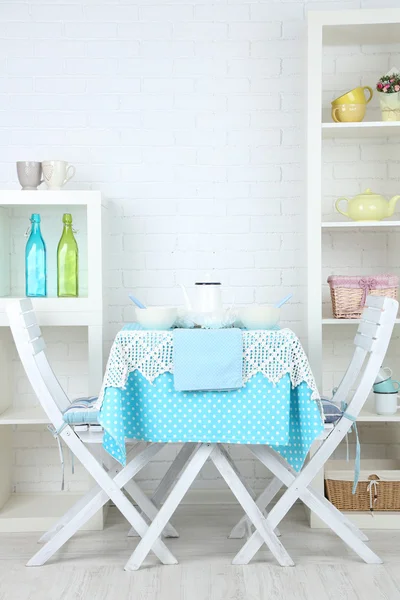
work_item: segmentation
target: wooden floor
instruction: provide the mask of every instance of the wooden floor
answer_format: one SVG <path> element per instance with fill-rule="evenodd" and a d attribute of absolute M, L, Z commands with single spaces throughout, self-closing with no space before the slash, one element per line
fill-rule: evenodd
<path fill-rule="evenodd" d="M 25 563 L 37 548 L 37 534 L 0 534 L 0 600 L 186 600 L 400 600 L 400 532 L 369 531 L 371 547 L 385 560 L 383 566 L 367 566 L 348 550 L 337 537 L 326 531 L 308 529 L 302 506 L 295 506 L 281 526 L 282 540 L 297 565 L 292 568 L 283 568 L 276 565 L 265 550 L 259 552 L 255 561 L 245 567 L 234 567 L 230 563 L 241 544 L 241 540 L 227 540 L 226 535 L 242 513 L 233 505 L 204 506 L 186 505 L 179 509 L 173 520 L 181 535 L 180 539 L 167 540 L 168 545 L 181 563 L 176 566 L 162 567 L 154 557 L 149 558 L 140 572 L 128 573 L 123 571 L 123 566 L 138 540 L 126 536 L 128 526 L 114 509 L 110 510 L 106 529 L 102 532 L 84 532 L 74 537 L 45 567 L 25 568 Z"/>

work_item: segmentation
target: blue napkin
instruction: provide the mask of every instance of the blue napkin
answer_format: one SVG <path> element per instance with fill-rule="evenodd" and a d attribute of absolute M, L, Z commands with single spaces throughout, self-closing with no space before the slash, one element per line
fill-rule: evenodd
<path fill-rule="evenodd" d="M 240 329 L 230 329 L 209 330 L 197 329 L 177 329 L 173 332 L 174 344 L 173 354 L 174 362 L 174 386 L 177 391 L 214 390 L 226 390 L 237 389 L 243 386 L 242 372 L 243 350 L 242 333 Z"/>

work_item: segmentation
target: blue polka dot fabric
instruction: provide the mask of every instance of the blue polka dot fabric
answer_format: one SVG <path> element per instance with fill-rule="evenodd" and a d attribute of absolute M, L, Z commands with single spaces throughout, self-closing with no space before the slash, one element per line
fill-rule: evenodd
<path fill-rule="evenodd" d="M 151 384 L 136 370 L 129 375 L 125 389 L 106 387 L 99 420 L 105 431 L 102 445 L 121 465 L 126 463 L 125 438 L 154 442 L 180 443 L 191 442 L 242 444 L 267 444 L 279 452 L 295 470 L 299 471 L 313 442 L 323 430 L 323 423 L 317 401 L 311 400 L 312 390 L 304 382 L 292 389 L 289 375 L 285 375 L 277 384 L 272 384 L 261 374 L 257 374 L 243 387 L 237 390 L 224 392 L 179 392 L 174 389 L 173 374 L 163 373 Z"/>

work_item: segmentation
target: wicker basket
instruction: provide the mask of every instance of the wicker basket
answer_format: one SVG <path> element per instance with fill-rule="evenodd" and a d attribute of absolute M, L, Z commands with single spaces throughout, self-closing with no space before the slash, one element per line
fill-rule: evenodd
<path fill-rule="evenodd" d="M 348 471 L 349 463 L 341 461 L 332 461 L 342 466 L 347 465 L 347 470 L 326 468 L 325 477 L 325 492 L 327 497 L 334 506 L 342 511 L 400 511 L 400 473 L 398 461 L 386 460 L 371 461 L 369 469 L 365 470 L 366 465 L 364 463 L 355 495 L 352 494 L 353 480 L 353 473 Z M 375 480 L 376 484 L 370 483 Z"/>
<path fill-rule="evenodd" d="M 328 281 L 330 288 L 333 313 L 334 318 L 353 319 L 360 317 L 368 294 L 380 296 L 384 296 L 397 299 L 397 295 L 399 279 L 396 275 L 385 274 L 372 277 L 344 276 L 328 276 Z"/>

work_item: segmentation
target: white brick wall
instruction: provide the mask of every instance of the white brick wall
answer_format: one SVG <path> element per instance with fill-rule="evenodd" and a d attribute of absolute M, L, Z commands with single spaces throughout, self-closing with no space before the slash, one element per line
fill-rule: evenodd
<path fill-rule="evenodd" d="M 110 202 L 110 254 L 107 275 L 109 294 L 107 345 L 122 323 L 134 317 L 126 295 L 132 288 L 148 304 L 181 302 L 180 282 L 190 284 L 210 270 L 224 283 L 224 300 L 244 303 L 273 301 L 291 291 L 294 301 L 284 309 L 284 322 L 304 338 L 306 261 L 305 254 L 304 116 L 305 96 L 305 15 L 307 10 L 394 6 L 396 1 L 366 0 L 317 1 L 253 0 L 159 0 L 149 1 L 20 0 L 1 4 L 0 43 L 1 54 L 0 99 L 0 183 L 4 188 L 17 187 L 14 161 L 62 158 L 76 165 L 77 173 L 70 187 L 101 190 Z M 381 191 L 390 193 L 398 178 L 398 152 L 394 146 L 345 143 L 326 146 L 325 213 L 329 213 L 334 197 L 356 193 L 368 178 Z M 16 489 L 23 490 L 58 486 L 54 445 L 46 432 L 36 429 L 15 433 Z M 391 62 L 378 48 L 369 47 L 356 54 L 353 49 L 337 48 L 325 58 L 324 100 L 327 105 L 335 91 L 348 89 L 360 82 L 359 69 L 366 70 L 365 83 L 371 83 Z M 375 238 L 339 238 L 326 234 L 325 265 L 327 274 L 342 263 L 355 271 L 382 266 L 390 249 L 394 257 L 399 242 L 375 234 Z M 81 393 L 85 377 L 70 360 L 85 349 L 85 342 L 71 331 L 47 331 L 57 371 L 71 394 Z M 237 449 L 244 475 L 258 487 L 266 472 Z M 328 343 L 328 389 L 343 366 L 336 356 L 335 339 Z M 158 478 L 168 456 L 144 472 L 150 488 Z M 16 402 L 33 400 L 23 379 L 17 381 Z M 217 476 L 210 466 L 196 484 L 210 487 Z M 15 237 L 16 253 L 22 252 L 24 241 Z M 28 442 L 38 449 L 27 453 Z M 79 486 L 78 477 L 67 486 Z M 361 263 L 353 257 L 357 250 Z"/>

